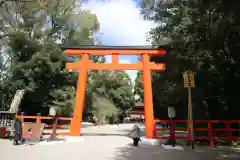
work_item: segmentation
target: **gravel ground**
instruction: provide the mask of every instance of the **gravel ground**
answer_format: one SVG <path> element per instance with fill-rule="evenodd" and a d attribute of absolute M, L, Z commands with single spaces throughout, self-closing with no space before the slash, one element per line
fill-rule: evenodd
<path fill-rule="evenodd" d="M 142 145 L 139 147 L 135 148 L 130 145 L 131 139 L 125 136 L 125 135 L 131 128 L 133 124 L 123 124 L 125 125 L 113 126 L 108 125 L 104 126 L 98 126 L 86 125 L 82 130 L 84 140 L 80 142 L 64 142 L 61 144 L 43 145 L 37 144 L 30 146 L 25 146 L 21 145 L 17 146 L 13 146 L 11 141 L 7 140 L 0 140 L 0 159 L 7 160 L 24 160 L 28 159 L 37 160 L 54 160 L 52 159 L 65 160 L 69 159 L 72 160 L 77 160 L 81 159 L 86 160 L 147 160 L 178 160 L 182 159 L 191 160 L 198 160 L 202 159 L 209 160 L 221 159 L 234 160 L 240 159 L 239 151 L 234 151 L 229 148 L 221 148 L 213 149 L 206 147 L 200 147 L 193 151 L 187 148 L 182 151 L 174 150 L 167 150 L 159 146 L 154 146 Z"/>

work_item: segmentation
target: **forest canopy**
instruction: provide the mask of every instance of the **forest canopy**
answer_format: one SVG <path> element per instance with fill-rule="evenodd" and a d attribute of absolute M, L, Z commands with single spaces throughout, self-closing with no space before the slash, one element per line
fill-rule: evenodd
<path fill-rule="evenodd" d="M 96 15 L 87 10 L 81 9 L 81 5 L 78 1 L 72 0 L 48 0 L 44 1 L 1 1 L 0 6 L 0 42 L 1 46 L 0 63 L 0 110 L 8 110 L 15 93 L 17 90 L 22 89 L 26 90 L 20 106 L 20 111 L 27 115 L 35 115 L 40 112 L 43 115 L 48 115 L 48 106 L 57 106 L 59 111 L 62 116 L 71 116 L 75 100 L 76 85 L 78 76 L 78 71 L 65 71 L 65 63 L 69 60 L 64 53 L 61 46 L 76 46 L 100 44 L 102 43 L 93 38 L 95 33 L 99 31 L 100 25 Z M 111 117 L 116 119 L 132 106 L 134 103 L 131 80 L 125 71 L 88 71 L 88 85 L 85 98 L 85 112 L 93 114 L 98 117 L 100 121 L 104 123 L 107 119 Z M 105 63 L 105 56 L 95 56 L 90 58 L 97 63 Z M 78 57 L 74 57 L 75 62 L 81 59 Z M 102 100 L 98 100 L 100 96 Z"/>

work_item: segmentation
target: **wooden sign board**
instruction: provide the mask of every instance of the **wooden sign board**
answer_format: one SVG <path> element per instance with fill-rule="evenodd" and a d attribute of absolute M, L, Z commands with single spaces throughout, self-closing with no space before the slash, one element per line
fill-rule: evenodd
<path fill-rule="evenodd" d="M 29 122 L 24 122 L 23 125 L 23 130 L 22 128 L 23 134 L 23 138 L 25 139 L 29 138 L 27 137 L 28 135 L 28 131 L 31 127 L 33 133 L 32 136 L 31 142 L 32 141 L 39 142 L 41 140 L 42 132 L 43 134 L 44 124 L 40 124 Z"/>
<path fill-rule="evenodd" d="M 183 73 L 184 85 L 185 88 L 195 88 L 195 83 L 194 72 L 193 72 L 189 70 L 187 71 L 186 71 Z"/>

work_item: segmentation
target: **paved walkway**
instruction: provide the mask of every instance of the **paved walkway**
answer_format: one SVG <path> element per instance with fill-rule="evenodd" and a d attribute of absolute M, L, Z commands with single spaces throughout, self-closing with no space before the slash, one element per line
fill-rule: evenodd
<path fill-rule="evenodd" d="M 196 150 L 192 150 L 189 148 L 185 148 L 183 151 L 179 150 L 167 150 L 160 147 L 154 146 L 141 146 L 137 148 L 124 148 L 119 149 L 119 150 L 116 160 L 168 160 L 218 160 L 222 159 L 231 160 L 240 160 L 240 156 L 239 152 L 235 152 L 231 150 L 228 148 L 223 148 L 213 149 L 206 147 L 201 147 L 194 149 Z"/>
<path fill-rule="evenodd" d="M 7 160 L 24 160 L 28 159 L 37 160 L 51 160 L 55 159 L 62 160 L 77 160 L 81 159 L 86 160 L 146 160 L 178 160 L 182 159 L 191 160 L 198 160 L 202 159 L 209 160 L 216 160 L 220 158 L 222 159 L 235 160 L 240 159 L 238 152 L 234 152 L 228 148 L 210 149 L 207 147 L 201 148 L 197 148 L 194 152 L 190 149 L 184 149 L 183 151 L 177 150 L 167 150 L 159 146 L 154 146 L 142 145 L 137 148 L 135 148 L 129 145 L 131 143 L 131 139 L 123 135 L 132 128 L 132 124 L 124 124 L 126 125 L 114 126 L 85 126 L 83 130 L 84 136 L 84 140 L 80 142 L 64 142 L 61 144 L 42 145 L 38 144 L 31 146 L 13 146 L 9 140 L 0 140 L 0 159 Z"/>

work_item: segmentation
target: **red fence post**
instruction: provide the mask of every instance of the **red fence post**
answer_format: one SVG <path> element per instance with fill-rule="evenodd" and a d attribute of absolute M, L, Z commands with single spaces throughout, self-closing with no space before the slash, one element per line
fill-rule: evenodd
<path fill-rule="evenodd" d="M 210 119 L 208 122 L 208 133 L 209 141 L 209 145 L 212 147 L 214 147 L 214 141 L 212 133 L 212 123 Z"/>
<path fill-rule="evenodd" d="M 22 122 L 23 124 L 24 120 L 24 116 L 18 116 L 18 117 Z"/>
<path fill-rule="evenodd" d="M 232 139 L 233 141 L 232 132 L 231 123 L 232 122 L 228 121 L 227 120 L 226 125 L 228 136 L 228 144 L 231 145 L 232 145 Z"/>
<path fill-rule="evenodd" d="M 39 116 L 36 117 L 36 122 L 37 124 L 41 124 L 41 117 Z"/>
<path fill-rule="evenodd" d="M 172 127 L 172 139 L 175 140 L 176 140 L 175 131 L 176 131 L 176 127 L 175 123 L 176 125 L 175 120 L 172 120 L 172 125 L 171 123 Z"/>
<path fill-rule="evenodd" d="M 156 121 L 154 121 L 153 126 L 154 124 L 153 129 L 153 138 L 155 139 L 157 134 L 156 133 Z"/>

